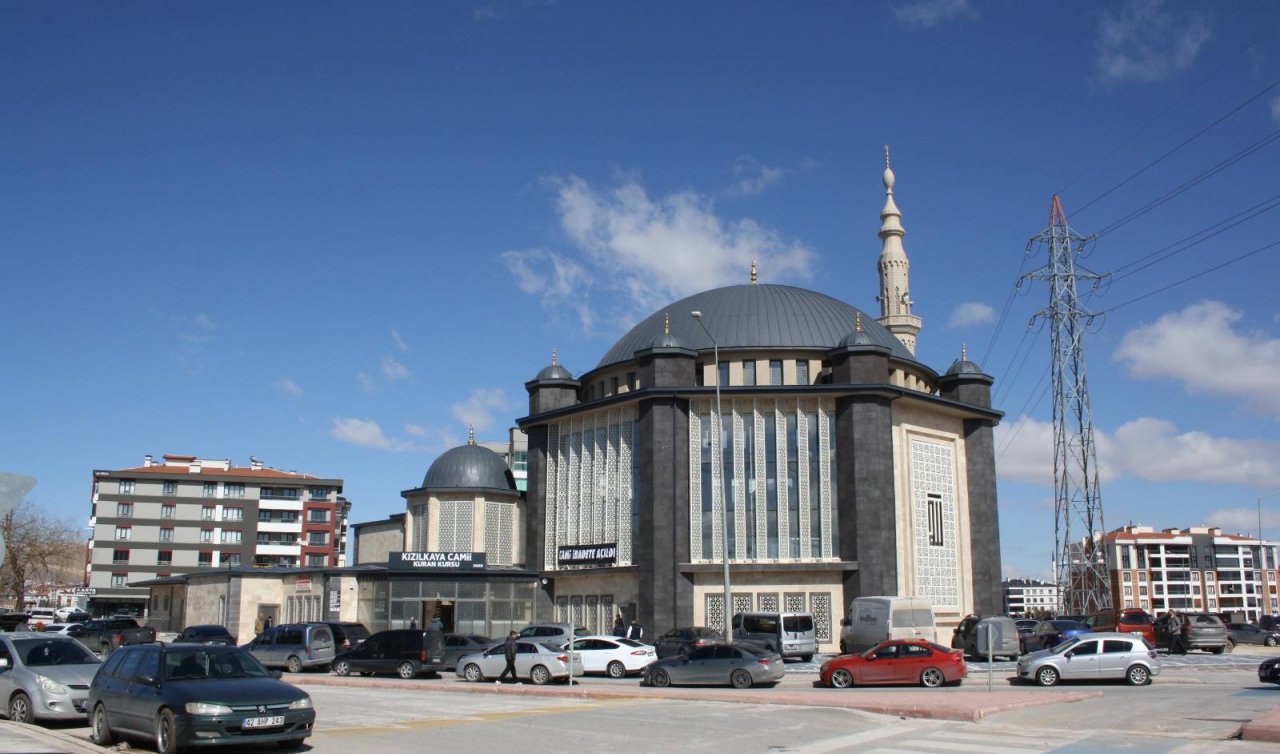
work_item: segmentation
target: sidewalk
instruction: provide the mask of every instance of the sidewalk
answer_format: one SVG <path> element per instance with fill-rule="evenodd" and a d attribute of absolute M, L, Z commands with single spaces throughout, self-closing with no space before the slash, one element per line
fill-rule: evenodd
<path fill-rule="evenodd" d="M 0 752 L 7 754 L 100 754 L 110 750 L 101 748 L 82 738 L 76 737 L 64 732 L 33 725 L 27 725 L 0 719 Z"/>

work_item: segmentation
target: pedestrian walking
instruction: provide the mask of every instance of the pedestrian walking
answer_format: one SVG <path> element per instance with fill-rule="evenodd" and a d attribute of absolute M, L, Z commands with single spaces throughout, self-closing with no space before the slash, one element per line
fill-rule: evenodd
<path fill-rule="evenodd" d="M 632 620 L 625 637 L 637 641 L 642 640 L 644 633 L 643 626 L 636 620 Z"/>
<path fill-rule="evenodd" d="M 513 681 L 518 685 L 520 685 L 515 665 L 515 660 L 517 652 L 517 643 L 518 635 L 516 631 L 511 631 L 504 645 L 504 654 L 506 662 L 506 666 L 501 674 L 495 682 L 499 685 L 509 672 Z"/>
<path fill-rule="evenodd" d="M 627 628 L 621 615 L 616 616 L 613 628 L 613 636 L 620 638 L 625 638 L 627 635 Z"/>
<path fill-rule="evenodd" d="M 255 636 L 262 633 L 264 629 L 264 617 L 260 612 L 255 621 L 254 628 Z"/>

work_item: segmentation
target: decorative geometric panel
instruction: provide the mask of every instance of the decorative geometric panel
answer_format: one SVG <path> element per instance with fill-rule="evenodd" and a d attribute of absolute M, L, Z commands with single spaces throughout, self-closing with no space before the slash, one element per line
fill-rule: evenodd
<path fill-rule="evenodd" d="M 780 612 L 779 607 L 779 597 L 778 593 L 761 593 L 757 595 L 758 609 L 763 612 Z"/>
<path fill-rule="evenodd" d="M 418 503 L 413 506 L 413 533 L 412 548 L 416 551 L 424 551 L 428 550 L 427 541 L 427 507 L 425 503 Z"/>
<path fill-rule="evenodd" d="M 744 422 L 754 422 L 754 412 L 749 413 L 744 417 L 737 402 L 731 402 L 732 428 L 732 444 L 733 484 L 729 494 L 734 502 L 734 519 L 732 523 L 734 534 L 734 547 L 731 557 L 734 561 L 745 560 L 748 552 L 745 541 L 746 523 L 744 452 L 745 437 Z M 750 409 L 751 403 L 745 404 Z"/>
<path fill-rule="evenodd" d="M 831 413 L 826 400 L 820 400 L 818 407 L 818 430 L 820 449 L 819 463 L 820 475 L 821 552 L 813 555 L 825 560 L 832 559 L 836 546 L 833 535 L 832 514 L 833 506 L 832 461 L 834 451 L 831 433 Z"/>
<path fill-rule="evenodd" d="M 498 565 L 511 565 L 514 561 L 514 546 L 513 539 L 515 506 L 509 503 L 495 502 L 486 502 L 485 519 L 485 550 L 488 563 Z"/>
<path fill-rule="evenodd" d="M 754 405 L 755 439 L 754 447 L 755 491 L 757 498 L 755 502 L 756 520 L 756 551 L 758 560 L 768 560 L 768 526 L 769 514 L 767 502 L 768 479 L 766 425 L 763 407 L 767 402 L 757 400 Z"/>
<path fill-rule="evenodd" d="M 569 605 L 569 601 L 567 596 L 561 596 L 556 598 L 556 618 L 557 622 L 570 622 Z"/>
<path fill-rule="evenodd" d="M 785 594 L 785 612 L 804 612 L 806 609 L 806 597 L 805 593 L 795 593 L 789 592 Z"/>
<path fill-rule="evenodd" d="M 753 610 L 753 594 L 747 593 L 733 592 L 732 596 L 735 614 L 750 612 Z"/>
<path fill-rule="evenodd" d="M 591 633 L 596 634 L 602 633 L 601 622 L 602 617 L 599 608 L 599 599 L 598 595 L 587 595 L 585 598 L 585 625 Z"/>
<path fill-rule="evenodd" d="M 810 611 L 814 617 L 816 637 L 819 642 L 830 642 L 832 637 L 832 595 L 828 592 L 816 592 L 810 594 Z"/>
<path fill-rule="evenodd" d="M 707 593 L 705 596 L 705 626 L 718 629 L 724 626 L 725 622 L 724 607 L 724 597 L 723 593 Z"/>
<path fill-rule="evenodd" d="M 785 498 L 788 488 L 788 468 L 786 426 L 787 415 L 783 402 L 778 401 L 774 409 L 776 434 L 776 471 L 777 509 L 776 522 L 778 549 L 778 560 L 791 560 L 789 546 L 789 517 L 786 513 L 787 505 Z"/>
<path fill-rule="evenodd" d="M 618 536 L 617 541 L 619 545 L 618 565 L 628 565 L 633 562 L 632 553 L 631 507 L 633 495 L 633 449 L 632 444 L 635 421 L 629 412 L 619 417 L 618 421 L 619 445 L 618 472 L 618 494 L 619 500 L 618 523 Z"/>
<path fill-rule="evenodd" d="M 468 583 L 463 582 L 456 585 L 456 594 L 458 599 L 485 599 L 485 585 Z M 440 592 L 438 596 L 445 598 L 451 597 L 454 590 L 451 585 L 446 585 L 442 584 L 440 587 Z"/>
<path fill-rule="evenodd" d="M 710 559 L 711 553 L 702 553 L 702 483 L 700 459 L 703 402 L 693 402 L 690 407 L 689 416 L 689 450 L 690 507 L 689 511 L 691 558 L 694 562 Z"/>
<path fill-rule="evenodd" d="M 437 540 L 437 549 L 443 551 L 455 551 L 468 552 L 473 551 L 474 518 L 474 503 L 470 501 L 442 501 L 439 504 Z"/>
<path fill-rule="evenodd" d="M 910 446 L 912 508 L 911 513 L 915 554 L 916 594 L 930 600 L 934 606 L 954 607 L 959 605 L 959 564 L 954 476 L 953 448 L 949 445 L 912 438 Z"/>
<path fill-rule="evenodd" d="M 570 600 L 571 622 L 576 627 L 584 626 L 584 616 L 583 597 L 579 595 L 571 595 Z"/>
<path fill-rule="evenodd" d="M 600 595 L 600 608 L 603 619 L 603 625 L 606 631 L 612 629 L 614 617 L 617 614 L 615 609 L 613 595 L 608 594 L 606 595 Z"/>
<path fill-rule="evenodd" d="M 549 427 L 546 465 L 545 534 L 544 569 L 558 570 L 558 547 L 565 545 L 617 543 L 620 549 L 617 565 L 629 565 L 631 561 L 630 505 L 633 494 L 631 433 L 635 419 L 634 410 L 624 408 L 573 418 Z"/>
<path fill-rule="evenodd" d="M 549 425 L 548 432 L 545 471 L 546 476 L 545 485 L 544 528 L 544 568 L 552 570 L 555 566 L 557 547 L 557 522 L 556 515 L 558 508 L 555 502 L 559 499 L 558 492 L 559 488 L 557 478 L 560 454 L 559 443 L 559 430 L 557 425 Z"/>
<path fill-rule="evenodd" d="M 811 559 L 810 513 L 809 498 L 810 473 L 809 454 L 818 450 L 809 448 L 809 418 L 806 404 L 800 403 L 797 412 L 797 429 L 798 479 L 797 484 L 799 504 L 799 514 L 798 523 L 799 527 L 800 559 L 805 560 Z"/>

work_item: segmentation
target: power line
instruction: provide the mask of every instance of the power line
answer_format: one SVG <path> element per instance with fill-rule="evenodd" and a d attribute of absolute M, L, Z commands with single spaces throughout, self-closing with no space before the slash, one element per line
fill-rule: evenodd
<path fill-rule="evenodd" d="M 1099 316 L 1111 313 L 1119 309 L 1208 274 L 1272 248 L 1280 246 L 1280 239 L 1238 256 L 1202 271 L 1186 277 L 1147 293 L 1124 302 L 1099 313 Z"/>
<path fill-rule="evenodd" d="M 996 326 L 984 352 L 981 363 L 987 363 L 988 359 L 1001 332 L 1010 310 L 1014 299 L 1020 286 L 1028 255 L 1024 253 L 1018 272 L 1011 287 L 1007 298 Z"/>
<path fill-rule="evenodd" d="M 1194 247 L 1250 220 L 1280 207 L 1280 193 L 1237 214 L 1170 244 L 1117 269 L 1119 271 L 1138 266 L 1129 272 L 1112 277 L 1113 281 L 1122 280 Z M 1145 264 L 1141 263 L 1171 249 L 1175 249 Z M 1173 248 L 1183 244 L 1181 248 Z"/>

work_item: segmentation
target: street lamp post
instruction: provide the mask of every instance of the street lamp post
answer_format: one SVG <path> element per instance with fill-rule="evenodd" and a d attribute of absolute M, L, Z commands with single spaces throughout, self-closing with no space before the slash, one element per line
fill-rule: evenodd
<path fill-rule="evenodd" d="M 732 613 L 733 609 L 731 588 L 727 506 L 728 500 L 725 486 L 723 460 L 723 419 L 721 397 L 720 363 L 718 357 L 718 343 L 705 324 L 701 311 L 692 311 L 691 315 L 700 325 L 712 343 L 715 375 L 716 425 L 716 436 L 720 449 L 720 478 L 721 508 L 720 512 L 722 536 L 724 598 L 724 638 L 727 643 L 732 643 Z"/>

